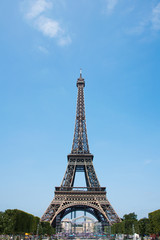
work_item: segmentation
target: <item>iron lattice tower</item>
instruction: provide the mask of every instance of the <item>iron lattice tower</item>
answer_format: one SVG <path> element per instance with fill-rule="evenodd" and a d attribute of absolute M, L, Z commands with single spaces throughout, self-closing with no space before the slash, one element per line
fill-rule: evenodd
<path fill-rule="evenodd" d="M 117 214 L 111 205 L 106 196 L 106 188 L 100 186 L 93 164 L 93 155 L 90 153 L 87 135 L 86 122 L 85 114 L 84 93 L 85 82 L 82 77 L 82 73 L 80 71 L 80 76 L 77 81 L 78 94 L 77 99 L 77 105 L 75 125 L 74 135 L 72 147 L 71 154 L 68 155 L 68 163 L 66 171 L 60 187 L 55 187 L 55 195 L 51 203 L 41 218 L 41 221 L 49 221 L 52 226 L 56 227 L 57 232 L 60 231 L 60 225 L 61 219 L 69 213 L 75 211 L 79 210 L 83 210 L 90 213 L 95 216 L 97 220 L 101 222 L 103 227 L 116 223 L 121 221 Z M 75 176 L 77 171 L 82 171 L 85 175 L 86 187 L 74 187 Z"/>

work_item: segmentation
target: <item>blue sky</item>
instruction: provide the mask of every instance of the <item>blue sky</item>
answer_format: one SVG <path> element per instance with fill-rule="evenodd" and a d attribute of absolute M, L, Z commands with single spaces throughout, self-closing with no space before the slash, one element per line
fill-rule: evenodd
<path fill-rule="evenodd" d="M 106 187 L 108 199 L 121 217 L 126 213 L 135 212 L 139 218 L 146 217 L 149 212 L 159 209 L 160 195 L 159 187 L 160 183 L 160 106 L 160 1 L 154 0 L 101 0 L 97 1 L 89 0 L 76 1 L 72 0 L 1 0 L 0 5 L 0 85 L 0 167 L 1 171 L 0 178 L 1 187 L 0 208 L 1 212 L 9 208 L 17 208 L 41 216 L 51 201 L 54 195 L 54 187 L 60 185 L 67 165 L 67 155 L 71 151 L 74 129 L 77 96 L 76 81 L 79 76 L 79 69 L 81 68 L 86 82 L 85 96 L 87 127 L 90 150 L 94 155 L 94 166 L 101 185 Z"/>

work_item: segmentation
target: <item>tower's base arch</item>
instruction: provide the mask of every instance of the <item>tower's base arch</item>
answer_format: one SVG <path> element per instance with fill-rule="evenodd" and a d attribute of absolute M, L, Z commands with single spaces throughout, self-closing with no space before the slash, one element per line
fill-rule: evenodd
<path fill-rule="evenodd" d="M 121 221 L 120 219 L 114 210 L 106 197 L 106 193 L 105 188 L 101 188 L 97 191 L 94 189 L 90 188 L 90 189 L 86 191 L 80 190 L 75 191 L 70 189 L 65 191 L 64 188 L 62 191 L 60 188 L 56 188 L 55 195 L 55 196 L 48 208 L 44 214 L 41 219 L 41 221 L 49 221 L 52 226 L 56 227 L 56 231 L 59 232 L 60 230 L 61 220 L 68 214 L 74 211 L 85 211 L 93 215 L 102 225 L 102 227 L 106 226 L 110 226 L 115 223 Z"/>
<path fill-rule="evenodd" d="M 61 207 L 57 213 L 50 222 L 50 224 L 54 227 L 56 227 L 57 232 L 60 232 L 61 230 L 61 222 L 64 217 L 72 212 L 83 211 L 84 211 L 91 214 L 94 217 L 101 223 L 103 229 L 105 227 L 103 226 L 108 226 L 110 225 L 109 221 L 101 210 L 97 205 L 97 207 L 91 204 L 83 203 L 84 204 L 80 203 L 82 205 L 73 204 L 75 203 L 70 203 L 70 204 L 61 209 Z"/>

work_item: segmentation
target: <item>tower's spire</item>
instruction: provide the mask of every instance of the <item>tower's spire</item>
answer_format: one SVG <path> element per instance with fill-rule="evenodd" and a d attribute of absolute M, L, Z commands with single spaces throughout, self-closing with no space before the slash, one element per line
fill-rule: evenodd
<path fill-rule="evenodd" d="M 80 67 L 80 78 L 82 78 L 82 69 Z"/>
<path fill-rule="evenodd" d="M 82 71 L 80 68 L 80 76 L 77 80 L 78 93 L 77 100 L 77 104 L 76 117 L 74 134 L 73 143 L 71 153 L 73 154 L 77 154 L 90 153 L 89 150 L 88 140 L 87 135 L 86 124 L 85 113 L 84 94 L 85 81 L 84 80 L 82 77 Z"/>

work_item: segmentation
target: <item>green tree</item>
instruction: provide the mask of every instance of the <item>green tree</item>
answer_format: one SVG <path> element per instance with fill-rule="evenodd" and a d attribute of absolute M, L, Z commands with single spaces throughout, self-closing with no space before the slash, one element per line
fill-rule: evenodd
<path fill-rule="evenodd" d="M 46 234 L 50 235 L 55 234 L 55 228 L 51 227 L 49 222 L 43 222 L 39 225 L 41 225 L 41 231 L 42 233 L 40 234 L 44 234 L 42 235 Z"/>
<path fill-rule="evenodd" d="M 114 234 L 118 233 L 125 234 L 133 234 L 134 232 L 138 233 L 139 231 L 138 225 L 137 216 L 135 213 L 131 213 L 129 214 L 125 214 L 123 217 L 122 222 L 114 224 L 112 227 L 112 233 Z"/>
<path fill-rule="evenodd" d="M 157 210 L 148 214 L 150 223 L 150 229 L 151 233 L 160 234 L 160 209 L 158 210 Z"/>
<path fill-rule="evenodd" d="M 50 235 L 55 233 L 55 229 L 51 227 L 49 223 L 47 222 L 39 224 L 40 220 L 39 217 L 36 217 L 30 214 L 20 210 L 16 209 L 10 210 L 12 209 L 9 209 L 4 212 L 0 212 L 0 234 L 24 234 L 25 232 L 35 234 L 37 233 L 37 229 L 39 225 L 39 234 L 46 234 Z"/>
<path fill-rule="evenodd" d="M 134 213 L 125 214 L 123 217 L 124 220 L 126 221 L 130 220 L 128 221 L 132 221 L 137 220 L 137 215 L 133 212 Z"/>
<path fill-rule="evenodd" d="M 0 212 L 0 233 L 1 235 L 4 231 L 4 213 L 2 212 Z"/>
<path fill-rule="evenodd" d="M 125 223 L 125 228 L 124 226 L 125 232 L 123 233 L 128 234 L 134 234 L 135 232 L 138 233 L 139 231 L 138 226 L 137 215 L 133 212 L 134 213 L 126 214 L 125 214 L 123 218 Z"/>
<path fill-rule="evenodd" d="M 150 234 L 150 222 L 148 218 L 142 218 L 144 219 L 140 219 L 138 222 L 139 230 L 139 232 L 141 236 L 148 235 Z"/>
<path fill-rule="evenodd" d="M 9 209 L 4 212 L 3 223 L 4 228 L 3 230 L 5 234 L 13 234 L 15 233 L 14 229 L 15 225 L 15 212 L 12 210 Z"/>

